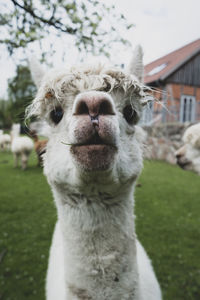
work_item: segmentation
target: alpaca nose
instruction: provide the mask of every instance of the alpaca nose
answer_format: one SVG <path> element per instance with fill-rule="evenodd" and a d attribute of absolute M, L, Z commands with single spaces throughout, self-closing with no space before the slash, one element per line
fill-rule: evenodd
<path fill-rule="evenodd" d="M 175 155 L 178 161 L 182 156 L 183 155 L 178 153 L 176 154 Z"/>
<path fill-rule="evenodd" d="M 77 98 L 77 100 L 75 104 L 73 115 L 88 115 L 92 118 L 96 118 L 100 115 L 115 115 L 115 113 L 113 105 L 111 100 L 110 97 L 105 94 L 86 94 L 81 96 Z"/>
<path fill-rule="evenodd" d="M 185 155 L 185 146 L 182 146 L 182 147 L 178 149 L 175 153 L 176 159 L 179 160 Z"/>

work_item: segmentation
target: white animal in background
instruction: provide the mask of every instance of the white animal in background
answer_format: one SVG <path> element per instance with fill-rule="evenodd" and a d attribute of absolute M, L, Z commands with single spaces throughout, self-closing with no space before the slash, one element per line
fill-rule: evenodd
<path fill-rule="evenodd" d="M 20 159 L 21 163 L 21 167 L 24 171 L 27 167 L 27 165 L 29 157 L 33 149 L 34 145 L 32 139 L 28 137 L 24 136 L 20 136 L 20 124 L 13 124 L 11 132 L 11 150 L 14 156 L 14 163 L 15 167 L 17 167 Z"/>
<path fill-rule="evenodd" d="M 1 131 L 0 129 L 0 150 L 5 151 L 5 150 L 9 150 L 10 148 L 11 142 L 11 138 L 9 134 L 4 134 L 2 129 Z"/>
<path fill-rule="evenodd" d="M 177 150 L 175 154 L 177 159 L 177 164 L 182 168 L 186 170 L 190 170 L 195 172 L 199 174 L 200 176 L 200 123 L 199 123 L 189 127 L 185 132 L 182 139 L 184 144 L 181 148 Z"/>
<path fill-rule="evenodd" d="M 140 132 L 136 125 L 141 115 L 143 105 L 147 102 L 144 86 L 137 79 L 142 77 L 143 69 L 141 48 L 137 47 L 130 69 L 130 73 L 125 73 L 118 69 L 101 65 L 76 67 L 69 70 L 51 71 L 45 74 L 39 71 L 39 66 L 34 62 L 33 68 L 37 75 L 32 78 L 42 78 L 41 82 L 37 81 L 39 88 L 37 95 L 27 112 L 27 116 L 36 115 L 50 124 L 51 130 L 44 160 L 44 172 L 52 189 L 58 213 L 58 221 L 55 228 L 50 254 L 46 288 L 46 300 L 53 300 L 57 299 L 62 300 L 161 300 L 161 292 L 150 261 L 145 251 L 137 239 L 135 232 L 133 209 L 134 205 L 133 194 L 136 180 L 140 173 L 143 165 L 142 158 L 143 149 Z"/>

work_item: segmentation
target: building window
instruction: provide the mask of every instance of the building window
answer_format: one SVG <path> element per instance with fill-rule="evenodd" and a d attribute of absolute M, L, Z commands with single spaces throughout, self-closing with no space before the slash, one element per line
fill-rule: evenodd
<path fill-rule="evenodd" d="M 150 71 L 147 75 L 147 76 L 151 76 L 156 74 L 162 71 L 167 65 L 167 63 L 164 63 L 162 64 L 158 66 L 157 66 Z"/>
<path fill-rule="evenodd" d="M 195 110 L 196 100 L 194 96 L 184 95 L 181 96 L 180 109 L 180 122 L 184 123 L 185 122 L 194 122 L 195 120 Z"/>

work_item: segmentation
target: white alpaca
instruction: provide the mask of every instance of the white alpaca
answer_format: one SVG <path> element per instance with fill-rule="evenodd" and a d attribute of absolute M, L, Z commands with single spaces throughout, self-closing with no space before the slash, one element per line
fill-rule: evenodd
<path fill-rule="evenodd" d="M 28 159 L 31 153 L 34 146 L 32 139 L 31 139 L 28 137 L 23 136 L 19 136 L 20 132 L 20 125 L 18 124 L 13 124 L 11 132 L 11 141 L 12 139 L 11 146 L 11 150 L 14 156 L 14 164 L 16 168 L 18 165 L 19 159 L 21 162 L 21 167 L 24 171 L 27 167 Z"/>
<path fill-rule="evenodd" d="M 140 117 L 143 105 L 146 101 L 143 85 L 139 83 L 136 77 L 141 78 L 143 69 L 141 64 L 142 52 L 139 47 L 132 62 L 131 72 L 135 76 L 113 68 L 107 68 L 101 65 L 72 68 L 71 70 L 53 71 L 43 77 L 37 95 L 27 113 L 28 117 L 33 114 L 47 121 L 51 127 L 51 132 L 44 160 L 44 172 L 52 189 L 58 213 L 58 221 L 55 228 L 50 254 L 46 287 L 46 300 L 52 300 L 153 300 L 161 300 L 161 292 L 149 259 L 141 245 L 136 238 L 133 213 L 134 205 L 133 197 L 135 182 L 142 169 L 142 137 L 140 131 L 135 125 Z"/>
<path fill-rule="evenodd" d="M 182 139 L 184 143 L 184 144 L 181 148 L 176 151 L 177 164 L 182 168 L 186 170 L 190 170 L 195 172 L 199 174 L 200 176 L 200 123 L 194 125 L 189 127 L 185 132 Z"/>
<path fill-rule="evenodd" d="M 10 149 L 11 139 L 10 135 L 8 134 L 3 134 L 3 130 L 0 130 L 0 150 L 5 151 L 5 150 L 9 150 Z"/>

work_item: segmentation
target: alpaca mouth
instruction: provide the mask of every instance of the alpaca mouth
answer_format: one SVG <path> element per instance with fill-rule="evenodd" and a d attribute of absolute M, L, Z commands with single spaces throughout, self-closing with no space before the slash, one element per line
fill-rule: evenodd
<path fill-rule="evenodd" d="M 80 165 L 86 170 L 92 171 L 93 170 L 105 170 L 109 168 L 114 160 L 114 157 L 117 151 L 117 149 L 116 145 L 106 142 L 97 134 L 95 134 L 92 138 L 87 141 L 83 143 L 79 143 L 71 145 L 71 152 L 79 164 Z"/>
<path fill-rule="evenodd" d="M 109 142 L 109 141 L 104 139 L 100 137 L 98 133 L 94 133 L 96 134 L 94 135 L 90 138 L 83 142 L 71 144 L 72 147 L 85 147 L 83 146 L 90 148 L 94 147 L 97 148 L 99 147 L 100 150 L 101 146 L 106 146 L 116 148 L 117 151 L 117 146 L 113 143 Z"/>

